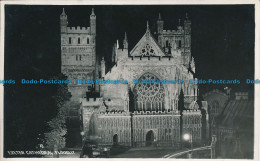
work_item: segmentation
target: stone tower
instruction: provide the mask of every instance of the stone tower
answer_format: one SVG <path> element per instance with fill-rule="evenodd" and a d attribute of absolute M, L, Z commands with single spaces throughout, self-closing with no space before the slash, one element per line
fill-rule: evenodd
<path fill-rule="evenodd" d="M 186 12 L 186 19 L 184 21 L 184 51 L 182 57 L 183 55 L 183 61 L 185 65 L 190 64 L 188 63 L 192 64 L 194 62 L 193 59 L 192 57 L 191 59 L 191 22 L 188 18 L 188 14 Z M 192 61 L 192 62 L 189 61 L 193 60 Z"/>
<path fill-rule="evenodd" d="M 159 15 L 157 22 L 157 30 L 158 38 L 158 42 L 162 47 L 163 41 L 163 33 L 162 35 L 163 31 L 163 26 L 164 22 L 161 18 L 160 12 Z"/>
<path fill-rule="evenodd" d="M 164 22 L 161 17 L 160 13 L 157 22 L 157 30 L 158 42 L 161 47 L 168 56 L 171 56 L 177 59 L 180 59 L 181 63 L 188 68 L 191 63 L 192 58 L 191 55 L 191 22 L 188 18 L 187 14 L 186 13 L 186 18 L 184 21 L 184 26 L 181 22 L 181 19 L 179 19 L 179 23 L 176 30 L 164 30 L 163 28 Z"/>
<path fill-rule="evenodd" d="M 69 85 L 69 89 L 72 95 L 72 101 L 78 101 L 78 99 L 82 97 L 85 93 L 91 89 L 91 85 L 82 84 L 78 84 L 78 79 L 84 79 L 82 80 L 93 79 L 97 78 L 98 71 L 97 67 L 96 58 L 96 16 L 93 8 L 90 17 L 90 27 L 79 27 L 81 26 L 73 27 L 68 27 L 68 18 L 66 14 L 64 8 L 60 18 L 61 43 L 61 72 L 67 76 L 73 83 Z"/>

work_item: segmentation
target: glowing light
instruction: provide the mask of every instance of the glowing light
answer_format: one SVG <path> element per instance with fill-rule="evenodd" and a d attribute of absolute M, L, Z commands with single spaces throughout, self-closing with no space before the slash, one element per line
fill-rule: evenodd
<path fill-rule="evenodd" d="M 190 135 L 188 134 L 184 134 L 183 136 L 184 140 L 189 140 L 190 139 Z"/>

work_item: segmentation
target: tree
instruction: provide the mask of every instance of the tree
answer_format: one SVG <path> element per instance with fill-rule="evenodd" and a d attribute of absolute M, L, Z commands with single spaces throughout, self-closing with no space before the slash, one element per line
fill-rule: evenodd
<path fill-rule="evenodd" d="M 65 136 L 67 132 L 66 123 L 67 108 L 69 100 L 70 100 L 71 96 L 70 91 L 69 93 L 67 84 L 59 84 L 57 89 L 57 93 L 54 97 L 56 105 L 58 111 L 56 117 L 47 122 L 48 127 L 49 125 L 50 131 L 46 133 L 45 134 L 45 143 L 47 148 L 54 151 L 58 150 L 65 147 L 66 141 Z M 61 80 L 65 80 L 68 78 L 62 74 L 55 77 L 52 79 Z"/>
<path fill-rule="evenodd" d="M 54 118 L 46 124 L 51 128 L 51 131 L 47 133 L 45 133 L 45 139 L 47 148 L 51 149 L 55 149 L 54 148 L 56 145 L 59 150 L 65 146 L 65 141 L 66 141 L 64 136 L 66 135 L 67 131 L 65 123 L 65 116 L 59 112 L 58 116 Z"/>
<path fill-rule="evenodd" d="M 82 123 L 80 120 L 79 113 L 80 109 L 80 105 L 79 101 L 70 101 L 65 104 L 66 114 L 67 114 L 66 119 L 67 134 L 65 135 L 66 139 L 66 147 L 71 148 L 76 146 L 80 146 L 81 144 L 81 139 L 79 139 L 83 136 L 81 136 L 82 128 Z"/>

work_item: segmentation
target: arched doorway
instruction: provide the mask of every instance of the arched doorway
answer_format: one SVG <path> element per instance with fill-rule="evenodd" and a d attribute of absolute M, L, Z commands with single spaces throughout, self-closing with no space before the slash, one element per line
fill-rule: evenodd
<path fill-rule="evenodd" d="M 152 146 L 154 141 L 154 134 L 152 130 L 151 129 L 148 133 L 147 131 L 146 138 L 146 146 Z"/>
<path fill-rule="evenodd" d="M 113 137 L 113 145 L 118 145 L 118 135 L 116 133 Z"/>

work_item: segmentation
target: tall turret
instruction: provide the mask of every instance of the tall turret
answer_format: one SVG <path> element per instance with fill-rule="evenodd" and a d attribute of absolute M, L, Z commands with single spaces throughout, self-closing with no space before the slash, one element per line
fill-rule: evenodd
<path fill-rule="evenodd" d="M 105 62 L 104 57 L 102 57 L 101 64 L 101 77 L 102 79 L 105 75 Z"/>
<path fill-rule="evenodd" d="M 191 62 L 191 22 L 188 18 L 188 16 L 186 12 L 186 17 L 184 21 L 184 42 L 183 46 L 182 46 L 184 50 L 182 54 L 182 61 L 183 65 L 185 65 L 188 69 L 188 67 Z"/>
<path fill-rule="evenodd" d="M 195 73 L 195 62 L 193 56 L 190 63 L 191 70 Z"/>
<path fill-rule="evenodd" d="M 90 35 L 92 35 L 92 40 L 94 44 L 93 49 L 93 50 L 96 54 L 96 16 L 94 12 L 94 8 L 92 8 L 92 12 L 90 16 Z M 98 70 L 99 71 L 97 62 L 98 60 L 97 56 L 95 54 L 93 57 L 93 61 L 95 61 L 96 65 L 95 72 L 95 76 L 93 76 L 97 79 L 99 78 L 99 74 Z M 98 89 L 98 85 L 96 85 L 95 88 L 96 92 Z"/>
<path fill-rule="evenodd" d="M 163 46 L 163 34 L 162 36 L 163 30 L 163 26 L 164 22 L 161 18 L 161 14 L 159 12 L 159 16 L 157 22 L 157 28 L 158 42 L 160 45 L 161 46 Z"/>
<path fill-rule="evenodd" d="M 188 18 L 188 14 L 186 12 L 186 19 L 184 21 L 184 29 L 185 43 L 184 41 L 185 45 L 185 48 L 189 48 L 190 50 L 191 44 L 191 22 Z"/>
<path fill-rule="evenodd" d="M 125 36 L 123 42 L 123 47 L 124 49 L 128 49 L 128 44 L 127 35 L 125 31 Z"/>
<path fill-rule="evenodd" d="M 186 64 L 190 63 L 188 62 L 191 61 L 191 22 L 188 18 L 188 14 L 186 12 L 186 19 L 184 21 L 184 52 L 186 56 L 185 60 L 185 64 Z"/>
<path fill-rule="evenodd" d="M 184 29 L 183 28 L 181 24 L 181 19 L 179 17 L 177 29 L 180 30 Z"/>
<path fill-rule="evenodd" d="M 90 16 L 90 26 L 91 34 L 96 35 L 96 16 L 94 12 L 94 8 L 92 8 L 92 14 Z"/>
<path fill-rule="evenodd" d="M 63 7 L 63 11 L 61 15 L 60 16 L 60 29 L 61 33 L 66 33 L 67 32 L 67 28 L 68 22 L 67 16 Z"/>

